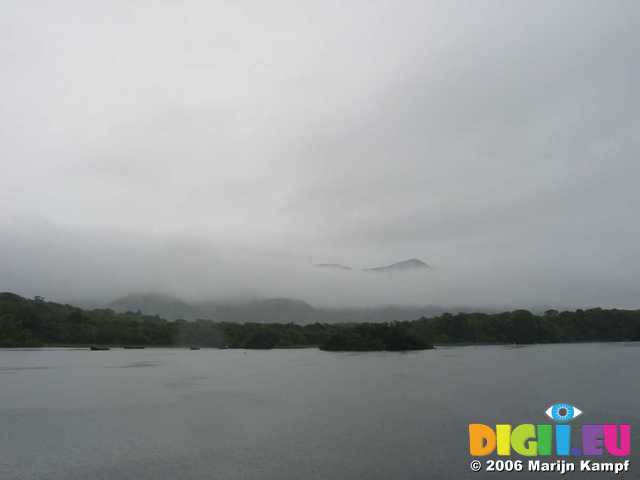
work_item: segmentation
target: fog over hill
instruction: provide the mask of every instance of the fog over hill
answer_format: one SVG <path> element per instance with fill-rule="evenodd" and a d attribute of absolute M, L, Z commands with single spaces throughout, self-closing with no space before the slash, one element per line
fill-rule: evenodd
<path fill-rule="evenodd" d="M 301 300 L 285 298 L 252 299 L 221 302 L 200 302 L 188 303 L 176 297 L 159 294 L 143 294 L 139 295 L 129 295 L 104 305 L 91 305 L 91 307 L 107 307 L 119 312 L 141 312 L 145 314 L 155 315 L 172 320 L 179 319 L 191 320 L 206 319 L 217 321 L 271 323 L 292 323 L 303 324 L 316 323 L 378 322 L 401 321 L 433 316 L 447 311 L 462 312 L 475 310 L 469 307 L 446 308 L 434 306 L 391 306 L 362 308 L 340 308 L 314 307 Z"/>
<path fill-rule="evenodd" d="M 461 249 L 453 255 L 443 253 L 422 256 L 434 267 L 380 274 L 363 271 L 313 267 L 314 258 L 294 249 L 289 251 L 222 245 L 196 238 L 157 238 L 148 234 L 131 235 L 124 232 L 89 231 L 79 232 L 43 224 L 25 225 L 18 222 L 0 233 L 0 289 L 11 290 L 28 297 L 42 295 L 53 300 L 86 305 L 102 305 L 135 292 L 159 292 L 177 297 L 189 304 L 211 302 L 226 303 L 251 299 L 286 298 L 303 300 L 314 307 L 329 308 L 434 305 L 442 308 L 468 306 L 474 309 L 502 310 L 522 307 L 547 306 L 556 308 L 625 307 L 633 308 L 638 298 L 636 284 L 629 280 L 636 268 L 632 260 L 628 265 L 615 264 L 613 252 L 604 252 L 586 262 L 568 252 L 563 259 L 532 262 L 535 252 L 521 259 L 518 249 L 505 248 L 499 255 L 476 256 Z M 376 264 L 355 251 L 351 265 Z M 559 266 L 575 259 L 576 265 L 568 270 Z M 602 281 L 602 274 L 611 280 L 605 286 Z M 573 271 L 584 273 L 574 277 Z"/>

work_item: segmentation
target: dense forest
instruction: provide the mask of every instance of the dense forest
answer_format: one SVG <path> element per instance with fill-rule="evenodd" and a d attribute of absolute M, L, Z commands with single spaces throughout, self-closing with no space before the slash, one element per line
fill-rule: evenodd
<path fill-rule="evenodd" d="M 109 309 L 84 310 L 73 306 L 46 301 L 42 298 L 27 299 L 12 293 L 0 293 L 0 347 L 19 347 L 65 345 L 199 346 L 208 347 L 251 348 L 277 348 L 315 346 L 325 350 L 406 350 L 432 348 L 433 344 L 512 343 L 518 344 L 591 341 L 627 341 L 640 340 L 640 310 L 596 309 L 569 311 L 548 310 L 540 316 L 524 310 L 493 314 L 477 313 L 444 314 L 436 317 L 383 323 L 315 324 L 303 325 L 291 323 L 238 323 L 203 320 L 190 321 L 180 320 L 171 321 L 137 312 L 117 313 Z"/>

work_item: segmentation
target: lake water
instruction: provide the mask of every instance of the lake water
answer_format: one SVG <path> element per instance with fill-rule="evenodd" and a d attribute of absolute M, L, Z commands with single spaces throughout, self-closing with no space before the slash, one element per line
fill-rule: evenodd
<path fill-rule="evenodd" d="M 582 410 L 584 423 L 632 423 L 632 452 L 640 446 L 640 383 L 638 379 L 640 343 L 531 346 L 527 347 L 489 346 L 445 348 L 411 353 L 329 353 L 313 349 L 268 351 L 155 349 L 94 352 L 68 349 L 0 350 L 0 479 L 72 480 L 77 479 L 401 479 L 562 478 L 557 474 L 470 473 L 469 467 L 467 423 L 551 423 L 543 411 L 557 400 L 569 401 Z M 616 478 L 640 478 L 640 464 L 633 455 L 631 473 Z M 604 479 L 606 474 L 577 475 Z"/>

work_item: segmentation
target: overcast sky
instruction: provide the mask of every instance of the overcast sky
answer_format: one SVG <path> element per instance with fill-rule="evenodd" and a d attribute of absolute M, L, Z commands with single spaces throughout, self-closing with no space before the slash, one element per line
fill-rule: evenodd
<path fill-rule="evenodd" d="M 192 298 L 220 298 L 232 295 L 294 296 L 319 304 L 405 303 L 467 305 L 640 306 L 640 108 L 639 93 L 640 3 L 632 1 L 299 1 L 14 1 L 0 5 L 0 290 L 65 299 L 106 299 L 129 292 L 160 291 Z M 422 274 L 376 278 L 357 272 L 327 272 L 312 268 L 312 263 L 337 262 L 360 268 L 411 258 L 419 257 L 435 268 Z"/>

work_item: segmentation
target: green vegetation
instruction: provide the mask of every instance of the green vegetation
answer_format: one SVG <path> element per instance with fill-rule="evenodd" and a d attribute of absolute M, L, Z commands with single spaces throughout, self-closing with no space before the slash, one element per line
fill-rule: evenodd
<path fill-rule="evenodd" d="M 373 323 L 351 324 L 339 326 L 334 326 L 332 331 L 321 341 L 320 348 L 325 350 L 342 351 L 376 351 L 380 350 L 399 351 L 434 348 L 425 336 L 420 336 L 414 327 L 413 322 L 395 322 L 391 323 Z"/>
<path fill-rule="evenodd" d="M 117 345 L 178 346 L 196 345 L 210 347 L 251 348 L 260 349 L 315 346 L 325 350 L 340 351 L 390 350 L 397 351 L 432 348 L 432 344 L 503 343 L 537 343 L 599 341 L 640 341 L 640 310 L 595 309 L 559 312 L 551 309 L 540 316 L 524 310 L 494 314 L 473 313 L 445 314 L 433 318 L 385 323 L 315 324 L 303 325 L 288 323 L 238 323 L 203 320 L 189 321 L 181 320 L 171 321 L 137 312 L 117 313 L 109 309 L 84 310 L 73 306 L 49 302 L 39 297 L 32 300 L 10 293 L 0 293 L 0 347 L 22 347 L 56 345 Z"/>

